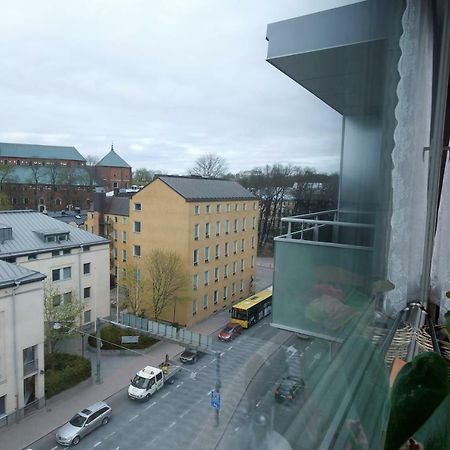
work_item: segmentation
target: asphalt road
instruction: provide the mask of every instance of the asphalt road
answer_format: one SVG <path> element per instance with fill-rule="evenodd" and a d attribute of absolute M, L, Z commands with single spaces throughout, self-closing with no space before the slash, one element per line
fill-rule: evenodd
<path fill-rule="evenodd" d="M 215 412 L 210 405 L 210 392 L 216 384 L 217 372 L 217 362 L 215 354 L 203 355 L 196 364 L 185 366 L 177 376 L 174 384 L 165 386 L 152 397 L 147 403 L 135 402 L 128 399 L 126 389 L 121 390 L 105 401 L 113 408 L 113 417 L 109 424 L 96 430 L 81 440 L 76 449 L 118 450 L 155 449 L 163 448 L 167 450 L 185 448 L 194 440 L 200 428 Z M 290 363 L 298 358 L 305 343 L 294 337 L 291 344 L 274 353 L 265 363 L 257 373 L 232 418 L 222 441 L 225 443 L 231 434 L 252 426 L 260 411 L 270 411 L 274 402 L 273 391 L 276 383 L 285 373 Z M 222 387 L 229 386 L 236 382 L 236 374 L 244 361 L 250 358 L 264 342 L 271 340 L 280 331 L 270 327 L 268 317 L 230 343 L 215 342 L 215 349 L 221 352 L 220 365 L 220 379 Z M 56 450 L 62 447 L 55 442 L 54 431 L 26 448 L 34 450 Z M 276 416 L 274 427 L 279 426 L 278 422 L 284 423 L 282 417 L 290 412 L 282 408 Z M 227 398 L 222 398 L 222 403 L 226 402 Z"/>

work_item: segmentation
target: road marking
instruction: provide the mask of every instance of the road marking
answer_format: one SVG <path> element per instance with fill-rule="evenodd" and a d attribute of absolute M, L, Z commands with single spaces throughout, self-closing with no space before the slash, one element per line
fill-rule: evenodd
<path fill-rule="evenodd" d="M 155 401 L 149 405 L 144 409 L 147 410 L 156 404 L 158 403 Z"/>
<path fill-rule="evenodd" d="M 119 447 L 118 447 L 114 450 L 119 450 L 121 448 Z"/>
<path fill-rule="evenodd" d="M 51 449 L 52 450 L 56 450 L 60 447 L 56 446 Z M 29 449 L 27 450 L 31 450 L 33 449 Z"/>
<path fill-rule="evenodd" d="M 239 427 L 236 427 L 234 431 L 238 431 L 239 429 Z"/>
<path fill-rule="evenodd" d="M 225 352 L 221 352 L 223 353 L 220 353 L 221 358 L 223 356 Z"/>
<path fill-rule="evenodd" d="M 173 422 L 164 430 L 167 431 L 172 428 L 172 427 L 176 425 L 176 422 Z"/>
<path fill-rule="evenodd" d="M 218 359 L 214 358 L 215 359 L 211 360 L 209 364 L 211 365 L 212 364 Z"/>
<path fill-rule="evenodd" d="M 230 346 L 230 347 L 226 349 L 226 351 L 230 351 L 233 347 L 234 346 Z"/>
<path fill-rule="evenodd" d="M 160 397 L 163 398 L 167 397 L 170 393 L 171 392 L 169 392 L 168 392 L 164 394 Z"/>
<path fill-rule="evenodd" d="M 211 390 L 209 391 L 208 391 L 206 395 L 209 396 L 210 396 L 213 391 Z"/>
<path fill-rule="evenodd" d="M 256 404 L 255 406 L 256 408 L 259 407 L 259 406 L 261 402 L 261 400 L 259 400 Z"/>
<path fill-rule="evenodd" d="M 203 369 L 207 368 L 207 365 L 205 365 L 201 368 Z"/>
<path fill-rule="evenodd" d="M 192 410 L 190 409 L 187 410 L 178 417 L 182 418 L 188 413 Z"/>
<path fill-rule="evenodd" d="M 134 416 L 130 419 L 129 418 L 129 422 L 130 422 L 137 418 L 138 416 L 139 418 L 139 414 L 138 414 Z"/>
<path fill-rule="evenodd" d="M 104 438 L 107 439 L 115 434 L 116 432 L 115 431 L 111 433 Z"/>
<path fill-rule="evenodd" d="M 176 388 L 178 388 L 182 386 L 183 384 L 183 382 L 179 383 L 177 386 L 176 384 Z"/>
<path fill-rule="evenodd" d="M 96 444 L 94 444 L 93 448 L 94 448 L 102 444 L 102 441 L 97 442 Z"/>

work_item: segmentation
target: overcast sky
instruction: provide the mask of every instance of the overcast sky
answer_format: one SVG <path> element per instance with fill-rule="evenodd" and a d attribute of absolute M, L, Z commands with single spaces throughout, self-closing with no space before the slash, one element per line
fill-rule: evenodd
<path fill-rule="evenodd" d="M 216 153 L 225 158 L 232 173 L 274 163 L 292 164 L 311 167 L 327 172 L 338 171 L 341 123 L 339 115 L 265 61 L 267 49 L 266 24 L 352 2 L 348 0 L 99 0 L 31 0 L 3 2 L 0 17 L 0 141 L 26 143 L 75 146 L 84 156 L 88 154 L 102 156 L 108 152 L 112 141 L 117 152 L 134 168 L 142 167 L 182 175 L 193 165 L 196 158 L 208 152 Z"/>

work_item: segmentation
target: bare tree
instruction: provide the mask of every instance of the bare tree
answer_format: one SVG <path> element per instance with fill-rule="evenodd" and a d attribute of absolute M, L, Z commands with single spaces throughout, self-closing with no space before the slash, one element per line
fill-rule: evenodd
<path fill-rule="evenodd" d="M 96 180 L 96 165 L 99 161 L 99 157 L 95 155 L 88 155 L 85 157 L 86 163 L 86 169 L 88 176 L 89 180 L 88 181 L 88 185 L 92 187 L 95 184 Z"/>
<path fill-rule="evenodd" d="M 142 265 L 139 261 L 128 262 L 119 279 L 119 286 L 125 290 L 126 296 L 126 305 L 130 313 L 136 315 L 142 313 L 145 309 L 145 295 L 147 291 L 148 284 L 146 278 L 143 277 L 142 269 Z"/>
<path fill-rule="evenodd" d="M 11 164 L 0 164 L 0 186 L 1 186 L 5 183 L 10 183 L 14 181 L 14 177 L 13 174 L 15 166 Z"/>
<path fill-rule="evenodd" d="M 200 157 L 196 160 L 193 168 L 189 170 L 189 174 L 198 176 L 215 178 L 224 177 L 228 169 L 227 163 L 225 159 L 218 155 L 212 153 L 208 153 Z"/>
<path fill-rule="evenodd" d="M 145 259 L 145 275 L 149 281 L 150 303 L 153 319 L 158 320 L 164 310 L 170 306 L 173 306 L 173 319 L 175 322 L 176 306 L 180 293 L 186 285 L 187 281 L 187 275 L 184 270 L 181 258 L 176 252 L 157 249 L 151 252 Z"/>
<path fill-rule="evenodd" d="M 42 179 L 44 176 L 45 169 L 42 165 L 33 163 L 30 167 L 31 171 L 30 183 L 33 185 L 34 189 L 34 197 L 35 209 L 38 209 L 38 188 L 41 183 Z"/>
<path fill-rule="evenodd" d="M 149 170 L 145 168 L 137 168 L 133 173 L 133 184 L 139 185 L 139 186 L 147 184 L 153 180 L 155 176 L 155 172 Z"/>
<path fill-rule="evenodd" d="M 47 350 L 49 354 L 55 351 L 58 342 L 66 338 L 71 334 L 71 330 L 77 325 L 81 323 L 81 315 L 84 308 L 84 303 L 75 292 L 61 293 L 55 285 L 47 281 L 44 285 L 44 314 L 46 329 Z"/>

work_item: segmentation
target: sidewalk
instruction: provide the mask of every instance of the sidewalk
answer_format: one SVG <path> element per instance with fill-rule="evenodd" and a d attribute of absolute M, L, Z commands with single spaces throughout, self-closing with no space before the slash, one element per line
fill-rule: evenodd
<path fill-rule="evenodd" d="M 104 400 L 127 386 L 131 375 L 135 373 L 146 365 L 157 365 L 165 359 L 167 353 L 170 359 L 174 359 L 183 349 L 181 345 L 160 341 L 146 355 L 124 356 L 105 356 L 101 359 L 102 384 L 95 384 L 94 377 L 48 400 L 45 407 L 22 419 L 19 423 L 0 428 L 0 450 L 18 450 L 26 447 L 31 443 L 59 427 L 77 411 L 97 401 Z M 228 309 L 219 312 L 191 328 L 192 331 L 207 334 L 214 333 L 228 321 Z M 95 371 L 95 357 L 92 353 L 92 362 Z"/>

